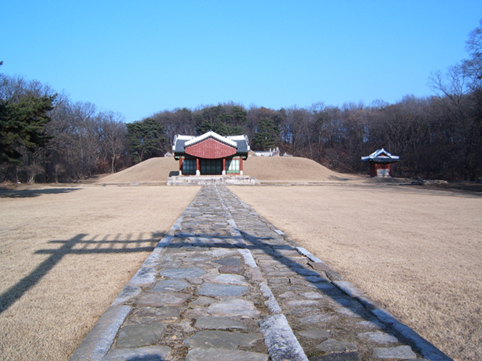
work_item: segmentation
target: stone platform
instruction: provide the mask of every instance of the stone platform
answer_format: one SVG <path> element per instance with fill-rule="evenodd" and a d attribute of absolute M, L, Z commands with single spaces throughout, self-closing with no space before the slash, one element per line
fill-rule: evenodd
<path fill-rule="evenodd" d="M 377 305 L 362 292 L 346 281 L 326 264 L 295 243 L 240 200 L 224 186 L 211 185 L 203 187 L 163 239 L 81 344 L 70 360 L 121 360 L 256 361 L 307 360 L 314 361 L 409 360 L 413 359 L 439 361 L 451 360 L 435 347 Z"/>
<path fill-rule="evenodd" d="M 260 184 L 259 180 L 253 177 L 247 176 L 234 176 L 229 175 L 223 176 L 211 176 L 201 175 L 199 176 L 174 176 L 168 177 L 167 182 L 167 186 L 175 186 L 198 185 L 202 186 L 207 185 L 258 185 Z"/>

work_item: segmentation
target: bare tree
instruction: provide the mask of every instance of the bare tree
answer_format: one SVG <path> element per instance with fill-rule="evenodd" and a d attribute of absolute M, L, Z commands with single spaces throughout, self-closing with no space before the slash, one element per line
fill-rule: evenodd
<path fill-rule="evenodd" d="M 101 137 L 101 147 L 104 158 L 110 162 L 110 169 L 111 173 L 115 173 L 117 163 L 116 163 L 127 150 L 127 129 L 124 122 L 125 118 L 119 113 L 108 112 L 104 113 L 100 113 L 97 117 L 100 119 Z"/>

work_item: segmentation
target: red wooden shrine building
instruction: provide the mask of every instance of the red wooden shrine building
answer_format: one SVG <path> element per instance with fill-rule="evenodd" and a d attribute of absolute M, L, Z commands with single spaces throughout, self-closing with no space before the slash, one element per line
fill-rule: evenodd
<path fill-rule="evenodd" d="M 365 157 L 360 157 L 363 162 L 370 162 L 370 177 L 390 177 L 390 164 L 397 162 L 400 160 L 399 156 L 394 156 L 392 155 L 382 148 Z"/>
<path fill-rule="evenodd" d="M 247 158 L 250 150 L 247 135 L 226 136 L 222 136 L 214 132 L 210 131 L 199 136 L 175 135 L 173 143 L 173 150 L 175 159 L 179 161 L 179 175 L 243 175 L 243 163 Z"/>

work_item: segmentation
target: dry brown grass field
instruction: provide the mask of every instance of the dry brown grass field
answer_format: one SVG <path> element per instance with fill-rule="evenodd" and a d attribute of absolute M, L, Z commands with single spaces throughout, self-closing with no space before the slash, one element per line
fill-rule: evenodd
<path fill-rule="evenodd" d="M 459 360 L 482 360 L 482 195 L 467 194 L 413 187 L 394 186 L 390 184 L 356 184 L 340 185 L 281 187 L 229 187 L 236 195 L 297 242 L 330 265 L 356 286 L 452 358 Z"/>
<path fill-rule="evenodd" d="M 169 229 L 198 191 L 199 187 L 177 187 L 174 192 L 168 187 L 97 187 L 79 188 L 55 188 L 29 189 L 0 192 L 0 281 L 1 309 L 8 308 L 0 313 L 0 360 L 67 360 L 106 309 L 137 270 L 163 235 Z"/>
<path fill-rule="evenodd" d="M 278 184 L 283 186 L 229 187 L 244 201 L 302 245 L 329 264 L 350 281 L 450 356 L 459 360 L 482 360 L 482 315 L 480 303 L 482 296 L 482 195 L 435 190 L 423 187 L 405 186 L 335 173 L 307 159 L 250 157 L 245 164 L 245 174 L 255 176 L 265 184 Z M 9 307 L 0 314 L 0 358 L 7 360 L 66 360 L 145 259 L 154 245 L 170 227 L 198 191 L 198 187 L 148 186 L 142 183 L 164 183 L 169 174 L 177 171 L 177 162 L 172 158 L 155 158 L 113 175 L 103 177 L 97 182 L 107 184 L 75 187 L 32 187 L 0 192 L 0 292 L 3 304 Z M 312 186 L 286 186 L 287 183 L 314 183 Z M 139 183 L 138 186 L 124 187 L 109 185 Z"/>

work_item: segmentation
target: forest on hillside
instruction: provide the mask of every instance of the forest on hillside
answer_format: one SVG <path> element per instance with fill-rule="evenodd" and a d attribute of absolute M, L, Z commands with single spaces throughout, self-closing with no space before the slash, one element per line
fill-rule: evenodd
<path fill-rule="evenodd" d="M 163 156 L 170 151 L 175 134 L 197 135 L 212 130 L 222 135 L 247 134 L 253 151 L 279 147 L 281 152 L 312 159 L 333 170 L 349 173 L 367 173 L 369 168 L 359 159 L 382 147 L 402 160 L 392 168 L 392 176 L 455 180 L 476 180 L 482 177 L 482 20 L 481 25 L 470 33 L 467 43 L 469 58 L 443 72 L 436 72 L 430 76 L 429 82 L 436 95 L 422 98 L 408 95 L 393 105 L 380 100 L 368 105 L 361 103 L 347 103 L 340 107 L 327 105 L 321 102 L 305 108 L 296 106 L 278 109 L 254 106 L 248 108 L 234 102 L 198 107 L 194 109 L 182 108 L 160 111 L 146 118 L 127 124 L 121 114 L 110 111 L 100 111 L 93 103 L 72 101 L 69 97 L 39 82 L 0 74 L 0 182 L 69 182 L 87 178 L 99 173 L 115 172 L 152 157 Z"/>

